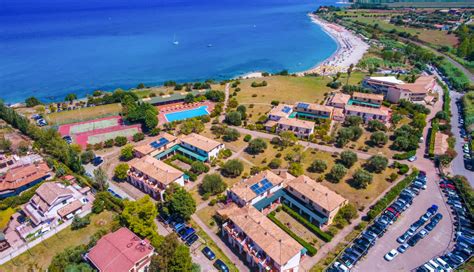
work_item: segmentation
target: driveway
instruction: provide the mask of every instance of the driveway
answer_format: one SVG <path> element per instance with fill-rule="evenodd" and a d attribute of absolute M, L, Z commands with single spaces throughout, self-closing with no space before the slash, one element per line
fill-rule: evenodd
<path fill-rule="evenodd" d="M 458 113 L 458 109 L 456 105 L 456 100 L 462 97 L 463 95 L 457 92 L 452 91 L 450 92 L 451 102 L 451 110 L 452 114 L 451 121 L 451 129 L 453 134 L 456 138 L 456 142 L 455 149 L 458 154 L 451 164 L 451 170 L 454 175 L 461 175 L 467 178 L 471 186 L 474 186 L 474 172 L 470 171 L 465 168 L 465 164 L 463 156 L 463 149 L 462 147 L 464 143 L 463 139 L 460 136 L 460 130 L 458 122 L 459 115 Z"/>
<path fill-rule="evenodd" d="M 432 258 L 445 252 L 453 245 L 452 241 L 454 228 L 450 210 L 438 185 L 439 177 L 436 169 L 432 161 L 424 158 L 425 148 L 424 146 L 417 150 L 417 156 L 419 159 L 413 163 L 413 166 L 427 173 L 427 189 L 414 199 L 413 205 L 404 212 L 397 222 L 390 226 L 384 236 L 377 240 L 375 245 L 369 252 L 352 270 L 357 271 L 409 271 L 423 264 Z M 433 204 L 436 204 L 439 208 L 438 212 L 442 214 L 443 218 L 433 231 L 432 231 L 414 247 L 408 249 L 405 253 L 400 255 L 390 262 L 384 260 L 384 255 L 391 250 L 397 248 L 400 244 L 395 240 L 402 234 Z M 430 115 L 426 118 L 429 122 L 441 108 L 443 102 L 441 98 L 431 110 Z M 425 140 L 430 127 L 428 124 L 423 131 Z"/>

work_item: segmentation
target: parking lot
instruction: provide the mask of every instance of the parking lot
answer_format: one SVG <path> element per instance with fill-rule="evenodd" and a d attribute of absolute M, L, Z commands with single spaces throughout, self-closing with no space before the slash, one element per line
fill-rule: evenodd
<path fill-rule="evenodd" d="M 352 271 L 409 271 L 416 268 L 435 256 L 442 254 L 452 245 L 453 229 L 452 217 L 441 191 L 438 186 L 439 177 L 435 172 L 431 162 L 424 158 L 420 158 L 417 165 L 426 165 L 430 171 L 427 171 L 427 189 L 422 191 L 413 201 L 413 203 L 388 230 L 385 235 L 377 240 L 375 245 L 363 259 L 358 262 Z M 413 247 L 408 248 L 406 252 L 399 255 L 390 262 L 386 261 L 383 256 L 391 250 L 401 245 L 395 240 L 400 236 L 416 221 L 424 214 L 429 207 L 434 204 L 439 207 L 438 212 L 442 214 L 443 218 L 435 228 L 427 236 L 422 239 Z"/>

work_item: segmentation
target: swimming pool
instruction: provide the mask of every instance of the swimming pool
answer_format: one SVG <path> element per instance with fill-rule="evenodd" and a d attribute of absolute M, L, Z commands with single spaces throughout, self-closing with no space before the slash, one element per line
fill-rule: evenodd
<path fill-rule="evenodd" d="M 168 122 L 170 122 L 187 119 L 200 116 L 207 115 L 209 114 L 208 109 L 207 111 L 208 106 L 201 106 L 196 108 L 180 111 L 165 114 L 165 118 L 166 118 Z"/>

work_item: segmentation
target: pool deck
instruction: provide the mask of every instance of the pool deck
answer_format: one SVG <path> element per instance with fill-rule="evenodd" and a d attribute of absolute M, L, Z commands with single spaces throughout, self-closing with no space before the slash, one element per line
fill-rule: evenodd
<path fill-rule="evenodd" d="M 213 111 L 214 107 L 214 103 L 209 101 L 205 101 L 203 102 L 199 102 L 187 104 L 185 103 L 176 103 L 168 105 L 158 106 L 156 107 L 159 111 L 158 118 L 160 124 L 168 123 L 168 121 L 165 116 L 165 114 L 187 110 L 189 110 L 197 108 L 203 106 L 208 106 L 207 110 L 210 114 Z"/>

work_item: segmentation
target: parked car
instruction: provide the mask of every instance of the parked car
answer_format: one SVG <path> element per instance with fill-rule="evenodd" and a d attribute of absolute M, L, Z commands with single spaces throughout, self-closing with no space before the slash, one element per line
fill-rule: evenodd
<path fill-rule="evenodd" d="M 189 246 L 191 246 L 194 242 L 198 240 L 199 236 L 197 234 L 193 234 L 184 241 L 186 241 L 186 245 Z"/>
<path fill-rule="evenodd" d="M 407 241 L 407 244 L 411 246 L 412 247 L 414 247 L 419 241 L 422 238 L 421 235 L 418 233 L 416 234 Z"/>
<path fill-rule="evenodd" d="M 406 232 L 405 233 L 401 235 L 401 236 L 397 238 L 397 242 L 401 243 L 402 244 L 406 242 L 408 238 L 409 239 L 411 237 L 410 233 Z"/>
<path fill-rule="evenodd" d="M 416 161 L 417 157 L 415 156 L 413 156 L 409 158 L 408 159 L 409 162 L 413 162 Z"/>
<path fill-rule="evenodd" d="M 405 243 L 405 244 L 400 245 L 397 249 L 398 252 L 403 254 L 407 249 L 408 249 L 409 245 Z"/>
<path fill-rule="evenodd" d="M 216 267 L 219 271 L 224 272 L 229 272 L 229 268 L 227 266 L 222 260 L 218 259 L 214 262 L 214 267 Z"/>
<path fill-rule="evenodd" d="M 208 247 L 207 246 L 202 249 L 202 253 L 210 260 L 214 260 L 216 257 L 215 253 Z"/>
<path fill-rule="evenodd" d="M 92 164 L 95 166 L 98 166 L 103 163 L 103 161 L 102 157 L 98 156 L 97 156 L 92 160 Z"/>
<path fill-rule="evenodd" d="M 178 233 L 182 240 L 186 240 L 189 237 L 195 233 L 195 232 L 194 228 L 190 227 L 186 227 L 186 228 L 181 229 Z"/>
<path fill-rule="evenodd" d="M 391 251 L 387 253 L 384 257 L 385 260 L 390 261 L 394 259 L 394 258 L 398 256 L 398 254 L 399 254 L 397 250 L 393 249 Z"/>

